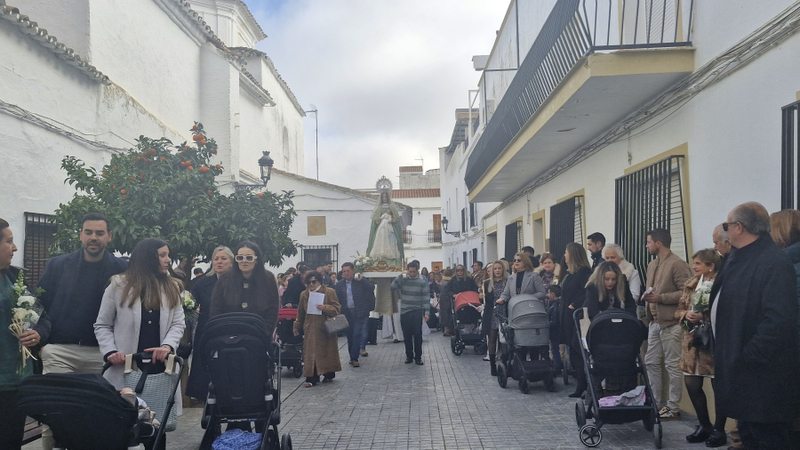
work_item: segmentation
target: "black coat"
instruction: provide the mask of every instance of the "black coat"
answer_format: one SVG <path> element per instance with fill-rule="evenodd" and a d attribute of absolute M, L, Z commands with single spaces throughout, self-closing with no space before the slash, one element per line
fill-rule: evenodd
<path fill-rule="evenodd" d="M 281 298 L 281 305 L 284 306 L 290 304 L 295 308 L 299 305 L 300 295 L 306 288 L 300 274 L 296 274 L 289 280 L 288 285 Z"/>
<path fill-rule="evenodd" d="M 575 274 L 570 274 L 566 276 L 561 285 L 562 289 L 562 295 L 560 305 L 560 315 L 561 319 L 560 328 L 560 343 L 573 346 L 573 341 L 577 339 L 575 333 L 575 328 L 573 318 L 573 311 L 583 307 L 586 296 L 586 284 L 593 271 L 588 267 L 582 267 L 577 270 Z M 572 305 L 575 309 L 569 309 L 568 305 Z"/>
<path fill-rule="evenodd" d="M 356 318 L 366 318 L 375 307 L 375 295 L 374 291 L 375 287 L 373 283 L 364 278 L 357 280 L 354 278 L 352 282 L 352 291 Z M 343 278 L 336 283 L 334 289 L 338 298 L 342 310 L 347 309 L 347 294 L 346 279 Z"/>
<path fill-rule="evenodd" d="M 608 310 L 611 305 L 608 299 L 601 303 L 599 299 L 599 292 L 596 286 L 593 284 L 586 287 L 586 299 L 584 305 L 587 309 L 589 318 L 592 319 L 602 311 Z M 629 285 L 626 276 L 622 275 L 624 284 L 625 300 L 625 306 L 624 310 L 636 316 L 636 303 L 630 291 Z M 620 304 L 619 300 L 615 298 L 613 304 L 613 308 L 620 309 Z"/>
<path fill-rule="evenodd" d="M 191 369 L 186 388 L 186 395 L 198 399 L 205 400 L 208 392 L 208 385 L 210 381 L 210 377 L 203 367 L 200 356 L 202 353 L 198 348 L 205 326 L 209 320 L 210 314 L 211 296 L 218 279 L 218 275 L 204 276 L 197 278 L 193 284 L 191 292 L 200 307 L 200 311 L 194 336 L 193 349 L 193 353 L 197 356 L 192 359 Z"/>
<path fill-rule="evenodd" d="M 478 292 L 478 287 L 472 276 L 466 276 L 464 279 L 460 280 L 456 277 L 451 278 L 447 283 L 441 296 L 445 296 L 451 301 L 456 294 L 469 291 Z"/>
<path fill-rule="evenodd" d="M 734 249 L 716 279 L 711 292 L 712 306 L 715 300 L 719 302 L 716 308 L 714 357 L 716 406 L 719 413 L 739 420 L 757 422 L 787 422 L 797 417 L 800 410 L 800 386 L 797 382 L 800 366 L 797 335 L 798 305 L 795 269 L 788 257 L 774 243 L 768 234 L 764 234 L 751 244 L 739 249 Z"/>

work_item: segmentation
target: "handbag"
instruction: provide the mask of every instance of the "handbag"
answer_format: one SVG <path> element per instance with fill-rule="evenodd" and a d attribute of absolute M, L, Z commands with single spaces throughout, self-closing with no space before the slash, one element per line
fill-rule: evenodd
<path fill-rule="evenodd" d="M 712 327 L 710 322 L 706 321 L 701 321 L 692 328 L 689 332 L 692 338 L 690 342 L 690 348 L 693 348 L 705 350 L 710 350 L 712 338 Z"/>
<path fill-rule="evenodd" d="M 141 398 L 156 415 L 156 419 L 160 421 L 167 431 L 174 431 L 177 427 L 177 408 L 171 408 L 168 417 L 164 421 L 164 416 L 169 398 L 175 390 L 175 385 L 180 381 L 180 371 L 176 371 L 175 355 L 170 355 L 165 362 L 166 368 L 163 373 L 151 374 L 147 371 L 150 365 L 146 365 L 144 371 L 134 370 L 133 363 L 133 355 L 128 354 L 125 359 L 124 380 L 125 387 L 133 389 L 137 396 Z"/>
<path fill-rule="evenodd" d="M 324 331 L 329 335 L 335 335 L 349 327 L 349 323 L 345 315 L 341 314 L 329 318 L 324 322 L 323 327 Z"/>

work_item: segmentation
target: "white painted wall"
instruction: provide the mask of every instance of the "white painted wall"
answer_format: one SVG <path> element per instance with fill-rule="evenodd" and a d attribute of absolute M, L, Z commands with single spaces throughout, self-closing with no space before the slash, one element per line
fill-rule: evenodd
<path fill-rule="evenodd" d="M 428 243 L 428 232 L 433 229 L 433 216 L 436 214 L 441 214 L 441 201 L 439 197 L 427 197 L 425 198 L 396 198 L 395 200 L 413 208 L 413 216 L 412 225 L 406 228 L 411 231 L 412 239 L 412 243 L 404 245 L 404 254 L 407 260 L 410 261 L 415 259 L 420 261 L 421 267 L 426 267 L 430 270 L 432 261 L 442 261 L 442 243 Z"/>

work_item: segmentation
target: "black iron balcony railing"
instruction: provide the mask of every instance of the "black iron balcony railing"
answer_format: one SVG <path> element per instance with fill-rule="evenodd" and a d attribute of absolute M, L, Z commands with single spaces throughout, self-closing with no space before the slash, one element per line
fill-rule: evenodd
<path fill-rule="evenodd" d="M 442 241 L 442 233 L 441 229 L 437 229 L 439 230 L 429 230 L 428 233 L 428 243 L 441 243 Z"/>
<path fill-rule="evenodd" d="M 625 0 L 621 2 L 609 0 L 559 0 L 553 8 L 492 116 L 469 158 L 465 179 L 470 190 L 500 154 L 578 62 L 592 53 L 612 50 L 691 46 L 691 37 L 693 0 Z"/>
<path fill-rule="evenodd" d="M 412 235 L 411 230 L 405 230 L 404 229 L 402 238 L 404 244 L 411 244 L 412 242 Z"/>

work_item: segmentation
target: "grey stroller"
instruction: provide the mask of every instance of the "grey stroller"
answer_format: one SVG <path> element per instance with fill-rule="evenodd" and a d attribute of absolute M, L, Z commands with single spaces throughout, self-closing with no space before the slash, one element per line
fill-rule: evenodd
<path fill-rule="evenodd" d="M 512 297 L 508 303 L 508 314 L 507 323 L 501 324 L 501 333 L 506 342 L 508 350 L 502 357 L 497 367 L 497 376 L 498 384 L 505 389 L 509 377 L 518 380 L 520 390 L 524 393 L 529 393 L 531 388 L 531 382 L 543 381 L 548 391 L 555 391 L 555 385 L 553 364 L 549 354 L 549 318 L 544 303 L 532 295 L 525 294 Z M 530 361 L 526 358 L 530 354 Z"/>

